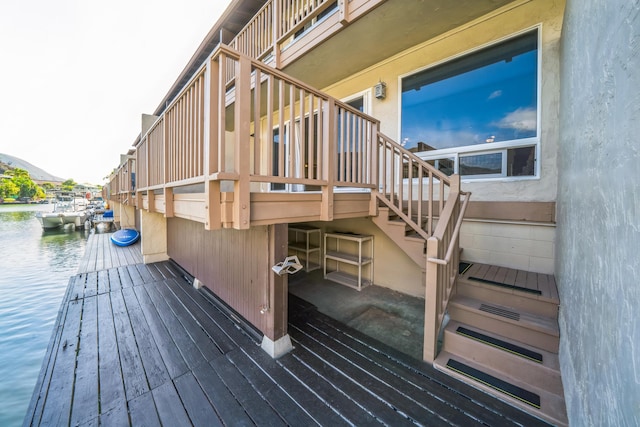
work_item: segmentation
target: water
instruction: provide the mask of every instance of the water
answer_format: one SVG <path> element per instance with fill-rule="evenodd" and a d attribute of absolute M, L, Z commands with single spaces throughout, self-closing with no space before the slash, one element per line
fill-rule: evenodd
<path fill-rule="evenodd" d="M 38 210 L 51 210 L 53 205 L 0 205 L 0 426 L 20 426 L 24 418 L 51 335 L 56 317 L 70 277 L 76 274 L 80 260 L 84 253 L 88 233 L 84 231 L 43 231 L 35 215 Z"/>

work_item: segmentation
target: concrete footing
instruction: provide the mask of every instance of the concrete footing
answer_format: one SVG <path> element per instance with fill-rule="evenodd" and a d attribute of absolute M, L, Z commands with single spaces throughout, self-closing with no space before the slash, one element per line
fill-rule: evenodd
<path fill-rule="evenodd" d="M 287 334 L 275 341 L 273 341 L 266 336 L 264 336 L 261 346 L 262 349 L 273 358 L 276 359 L 290 352 L 293 348 L 291 341 L 290 336 Z"/>

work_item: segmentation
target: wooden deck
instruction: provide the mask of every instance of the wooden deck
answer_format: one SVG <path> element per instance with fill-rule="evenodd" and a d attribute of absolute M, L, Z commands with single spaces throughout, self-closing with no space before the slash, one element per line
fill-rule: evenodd
<path fill-rule="evenodd" d="M 94 272 L 98 271 L 127 265 L 142 264 L 143 260 L 140 247 L 141 243 L 139 241 L 133 245 L 125 247 L 120 247 L 111 243 L 110 238 L 113 233 L 96 233 L 91 234 L 83 257 L 79 266 L 78 273 Z"/>
<path fill-rule="evenodd" d="M 24 425 L 138 426 L 239 425 L 459 425 L 464 426 L 547 425 L 539 420 L 447 376 L 321 314 L 310 304 L 290 295 L 290 333 L 295 350 L 275 361 L 261 350 L 256 337 L 246 331 L 205 291 L 195 290 L 179 268 L 170 262 L 153 264 L 112 265 L 108 268 L 80 273 L 71 279 L 25 420 Z M 87 252 L 99 249 L 99 240 L 92 236 Z M 112 252 L 102 246 L 103 253 Z"/>
<path fill-rule="evenodd" d="M 499 284 L 510 287 L 512 292 L 525 292 L 537 294 L 537 299 L 547 300 L 555 302 L 559 302 L 559 297 L 554 275 L 531 272 L 492 265 L 477 263 L 469 263 L 472 265 L 461 274 L 461 279 L 468 280 L 482 280 L 492 282 L 494 285 Z"/>

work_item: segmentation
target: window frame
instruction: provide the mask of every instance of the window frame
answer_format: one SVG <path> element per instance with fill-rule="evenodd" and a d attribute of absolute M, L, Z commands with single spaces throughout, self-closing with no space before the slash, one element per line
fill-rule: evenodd
<path fill-rule="evenodd" d="M 459 173 L 459 158 L 470 155 L 493 154 L 499 152 L 505 153 L 510 149 L 535 146 L 535 160 L 534 175 L 526 176 L 508 176 L 505 168 L 500 176 L 494 175 L 489 176 L 477 175 L 461 175 L 461 180 L 474 182 L 489 181 L 510 181 L 539 180 L 541 171 L 541 150 L 542 114 L 542 75 L 543 71 L 542 62 L 542 22 L 464 51 L 398 76 L 398 131 L 397 140 L 402 141 L 402 85 L 404 79 L 468 55 L 472 55 L 482 50 L 508 41 L 530 32 L 536 31 L 537 41 L 537 53 L 536 110 L 537 114 L 536 127 L 536 136 L 527 138 L 496 142 L 479 145 L 470 145 L 413 153 L 424 160 L 436 160 L 446 158 L 454 158 L 454 173 Z"/>

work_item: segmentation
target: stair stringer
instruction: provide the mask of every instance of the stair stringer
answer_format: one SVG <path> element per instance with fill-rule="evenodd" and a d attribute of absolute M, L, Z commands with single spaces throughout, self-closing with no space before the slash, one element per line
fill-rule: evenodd
<path fill-rule="evenodd" d="M 378 215 L 371 218 L 373 223 L 381 230 L 410 258 L 423 270 L 425 270 L 426 264 L 425 246 L 426 242 L 421 236 L 407 236 L 406 233 L 408 225 L 402 220 L 389 220 L 390 208 L 384 207 L 378 207 Z"/>

